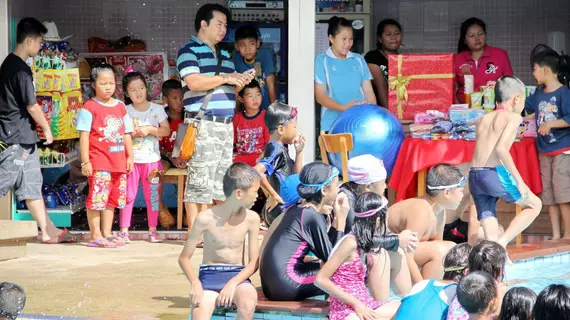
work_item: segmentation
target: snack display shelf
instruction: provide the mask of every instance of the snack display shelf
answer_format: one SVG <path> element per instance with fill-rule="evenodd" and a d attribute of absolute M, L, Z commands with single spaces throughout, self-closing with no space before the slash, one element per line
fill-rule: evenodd
<path fill-rule="evenodd" d="M 78 150 L 74 150 L 64 155 L 65 159 L 65 161 L 61 163 L 49 164 L 43 164 L 39 166 L 42 168 L 60 168 L 64 167 L 79 158 L 79 154 Z"/>

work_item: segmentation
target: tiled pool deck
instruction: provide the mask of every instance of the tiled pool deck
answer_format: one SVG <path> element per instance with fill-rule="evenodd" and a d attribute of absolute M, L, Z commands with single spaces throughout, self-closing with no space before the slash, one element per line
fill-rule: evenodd
<path fill-rule="evenodd" d="M 542 241 L 538 240 L 518 246 L 509 246 L 508 251 L 511 259 L 516 262 L 514 266 L 507 267 L 505 279 L 510 286 L 525 286 L 537 291 L 552 283 L 562 283 L 570 285 L 570 240 Z M 262 309 L 265 313 L 256 313 L 255 319 L 275 319 L 284 320 L 295 319 L 299 320 L 306 319 L 327 319 L 322 316 L 327 315 L 328 307 L 326 301 L 278 302 L 259 300 L 258 309 Z M 81 320 L 78 318 L 52 317 L 26 315 L 18 318 L 24 320 Z M 211 319 L 235 319 L 235 311 L 229 311 L 222 315 L 215 316 Z M 527 239 L 531 241 L 537 239 Z"/>

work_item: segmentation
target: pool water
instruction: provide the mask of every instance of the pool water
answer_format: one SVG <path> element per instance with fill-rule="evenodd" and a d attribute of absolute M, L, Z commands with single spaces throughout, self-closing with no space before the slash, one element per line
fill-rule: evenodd
<path fill-rule="evenodd" d="M 505 269 L 505 281 L 509 287 L 520 286 L 527 287 L 538 293 L 547 286 L 551 284 L 562 284 L 570 286 L 570 252 L 567 252 L 559 254 L 529 259 L 515 262 L 514 266 L 507 266 Z"/>

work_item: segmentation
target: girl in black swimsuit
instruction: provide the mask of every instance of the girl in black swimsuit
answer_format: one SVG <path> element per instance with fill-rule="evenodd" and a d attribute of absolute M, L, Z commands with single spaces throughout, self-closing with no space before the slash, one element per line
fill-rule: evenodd
<path fill-rule="evenodd" d="M 263 292 L 269 300 L 290 301 L 301 300 L 325 293 L 314 285 L 315 274 L 320 270 L 320 261 L 305 262 L 304 258 L 312 251 L 319 260 L 327 261 L 333 247 L 343 237 L 348 209 L 348 202 L 344 194 L 338 194 L 339 188 L 338 169 L 320 162 L 315 162 L 305 165 L 300 174 L 301 183 L 298 187 L 299 195 L 305 200 L 305 204 L 293 207 L 288 210 L 267 243 L 260 261 L 260 274 Z M 333 207 L 336 213 L 335 218 L 330 223 L 329 215 Z"/>

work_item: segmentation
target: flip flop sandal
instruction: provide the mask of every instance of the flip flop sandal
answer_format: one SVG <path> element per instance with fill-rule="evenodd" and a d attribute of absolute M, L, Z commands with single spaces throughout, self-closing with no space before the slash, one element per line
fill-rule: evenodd
<path fill-rule="evenodd" d="M 125 244 L 125 243 L 121 238 L 113 236 L 105 238 L 108 241 L 115 244 L 117 247 L 124 246 Z"/>
<path fill-rule="evenodd" d="M 118 234 L 118 238 L 122 239 L 125 244 L 131 243 L 130 242 L 129 234 L 125 232 L 121 232 Z"/>
<path fill-rule="evenodd" d="M 95 240 L 92 241 L 87 244 L 87 247 L 98 248 L 117 248 L 117 246 L 115 243 L 111 242 L 104 238 L 103 239 L 99 239 Z"/>
<path fill-rule="evenodd" d="M 73 243 L 77 243 L 81 236 L 77 236 L 69 233 L 68 229 L 64 229 L 60 235 L 53 237 L 48 240 L 43 242 L 45 244 L 56 244 Z"/>

